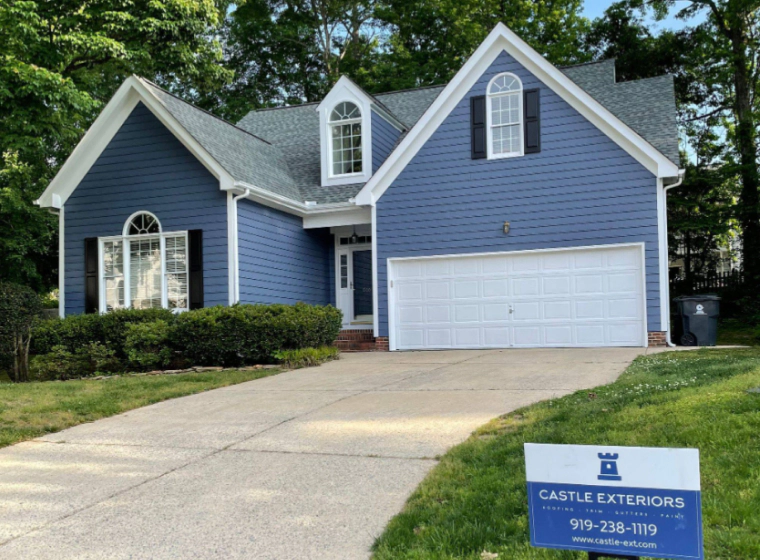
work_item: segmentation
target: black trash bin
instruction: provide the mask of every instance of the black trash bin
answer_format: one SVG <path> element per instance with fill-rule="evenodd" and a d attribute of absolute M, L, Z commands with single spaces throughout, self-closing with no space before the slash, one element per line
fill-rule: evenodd
<path fill-rule="evenodd" d="M 700 296 L 681 296 L 674 299 L 677 304 L 682 321 L 683 331 L 680 342 L 684 346 L 715 346 L 717 342 L 717 329 L 721 298 L 714 295 L 702 295 Z"/>

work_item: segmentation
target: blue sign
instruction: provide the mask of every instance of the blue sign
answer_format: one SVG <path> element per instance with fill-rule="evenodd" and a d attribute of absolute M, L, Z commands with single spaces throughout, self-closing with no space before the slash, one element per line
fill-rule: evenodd
<path fill-rule="evenodd" d="M 691 559 L 703 559 L 703 549 L 698 450 L 688 449 L 638 448 L 531 444 L 525 444 L 531 546 L 647 557 Z"/>

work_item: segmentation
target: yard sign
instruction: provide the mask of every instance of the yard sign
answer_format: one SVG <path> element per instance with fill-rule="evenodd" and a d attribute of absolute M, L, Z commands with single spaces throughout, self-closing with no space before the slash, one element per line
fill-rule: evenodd
<path fill-rule="evenodd" d="M 531 542 L 531 546 L 634 556 L 651 556 L 659 558 L 703 559 L 699 452 L 695 449 L 681 449 L 535 444 L 525 444 Z"/>

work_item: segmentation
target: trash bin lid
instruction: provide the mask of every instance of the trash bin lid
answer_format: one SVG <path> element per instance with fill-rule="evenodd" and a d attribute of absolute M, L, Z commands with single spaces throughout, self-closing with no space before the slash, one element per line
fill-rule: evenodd
<path fill-rule="evenodd" d="M 674 301 L 678 302 L 683 301 L 720 301 L 722 298 L 716 295 L 712 295 L 708 294 L 708 295 L 683 296 L 681 296 L 674 298 Z"/>

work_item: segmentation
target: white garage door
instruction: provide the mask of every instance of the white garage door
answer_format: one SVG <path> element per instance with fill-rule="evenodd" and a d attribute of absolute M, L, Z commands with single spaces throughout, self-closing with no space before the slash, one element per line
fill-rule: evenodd
<path fill-rule="evenodd" d="M 634 246 L 500 254 L 465 257 L 444 257 L 390 260 L 392 348 L 399 349 L 542 347 L 645 346 L 645 305 L 642 248 Z"/>

